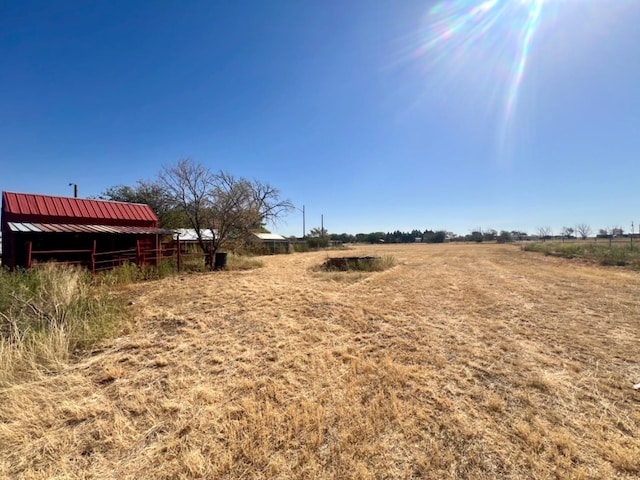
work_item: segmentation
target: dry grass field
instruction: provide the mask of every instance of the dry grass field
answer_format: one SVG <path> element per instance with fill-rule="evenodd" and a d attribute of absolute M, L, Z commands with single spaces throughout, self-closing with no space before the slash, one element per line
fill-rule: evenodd
<path fill-rule="evenodd" d="M 185 275 L 127 287 L 135 320 L 126 332 L 89 357 L 81 358 L 63 372 L 0 390 L 0 476 L 7 478 L 122 479 L 258 478 L 593 479 L 634 478 L 640 477 L 640 392 L 632 387 L 640 380 L 640 275 L 636 272 L 590 265 L 524 251 L 509 245 L 419 245 L 381 245 L 350 250 L 346 255 L 393 255 L 399 263 L 388 271 L 369 273 L 322 272 L 312 269 L 326 258 L 326 252 L 264 257 L 264 267 L 253 271 Z"/>

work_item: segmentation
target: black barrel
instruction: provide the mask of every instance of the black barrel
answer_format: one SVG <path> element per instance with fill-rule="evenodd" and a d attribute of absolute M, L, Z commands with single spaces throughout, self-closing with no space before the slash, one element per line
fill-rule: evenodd
<path fill-rule="evenodd" d="M 225 252 L 217 252 L 215 253 L 214 264 L 214 270 L 219 270 L 226 269 L 227 263 L 227 253 Z"/>

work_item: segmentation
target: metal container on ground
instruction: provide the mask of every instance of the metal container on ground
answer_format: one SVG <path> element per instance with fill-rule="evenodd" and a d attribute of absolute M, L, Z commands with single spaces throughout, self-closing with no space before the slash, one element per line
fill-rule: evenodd
<path fill-rule="evenodd" d="M 227 263 L 227 253 L 225 252 L 217 252 L 215 253 L 214 262 L 214 270 L 221 270 L 226 269 Z"/>

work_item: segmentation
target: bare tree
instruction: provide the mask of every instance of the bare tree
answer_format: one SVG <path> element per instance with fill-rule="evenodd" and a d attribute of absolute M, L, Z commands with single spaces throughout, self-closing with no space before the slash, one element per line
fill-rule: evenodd
<path fill-rule="evenodd" d="M 209 251 L 203 238 L 203 230 L 210 228 L 211 220 L 211 212 L 213 205 L 210 193 L 216 185 L 216 176 L 208 169 L 201 164 L 187 158 L 178 161 L 175 165 L 164 167 L 158 175 L 158 183 L 162 188 L 173 207 L 183 212 L 196 233 L 200 247 L 205 252 Z"/>
<path fill-rule="evenodd" d="M 256 180 L 252 180 L 251 185 L 253 207 L 259 212 L 262 224 L 276 224 L 283 215 L 294 209 L 293 203 L 287 199 L 280 199 L 280 191 L 267 183 L 263 183 Z"/>
<path fill-rule="evenodd" d="M 616 225 L 610 228 L 610 234 L 615 237 L 618 236 L 623 236 L 624 234 L 624 230 L 620 225 Z"/>
<path fill-rule="evenodd" d="M 174 207 L 184 212 L 197 236 L 199 244 L 203 252 L 216 253 L 223 245 L 235 242 L 243 242 L 251 232 L 261 229 L 267 223 L 276 223 L 282 215 L 292 208 L 292 202 L 281 199 L 279 191 L 270 185 L 256 180 L 252 181 L 223 172 L 214 173 L 201 164 L 189 159 L 180 159 L 175 166 L 163 168 L 159 175 L 159 182 Z M 210 243 L 203 241 L 203 233 L 206 229 L 214 232 L 213 239 Z"/>
<path fill-rule="evenodd" d="M 254 201 L 254 194 L 251 183 L 245 179 L 235 177 L 227 172 L 216 173 L 216 184 L 211 193 L 213 207 L 210 218 L 210 228 L 215 229 L 216 235 L 213 244 L 214 251 L 218 250 L 223 244 L 231 240 L 242 241 L 246 235 L 253 230 L 259 229 L 261 225 L 261 217 L 258 207 Z"/>
<path fill-rule="evenodd" d="M 544 241 L 550 237 L 551 237 L 552 233 L 552 231 L 551 227 L 547 226 L 542 226 L 544 227 L 538 227 L 537 230 L 538 236 Z"/>
<path fill-rule="evenodd" d="M 580 224 L 576 225 L 576 232 L 580 235 L 583 240 L 587 239 L 592 232 L 591 228 L 588 224 L 584 223 Z"/>

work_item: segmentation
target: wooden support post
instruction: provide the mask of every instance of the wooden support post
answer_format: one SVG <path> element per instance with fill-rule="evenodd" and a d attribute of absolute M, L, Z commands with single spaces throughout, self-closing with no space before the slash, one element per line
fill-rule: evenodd
<path fill-rule="evenodd" d="M 179 234 L 178 233 L 177 240 L 177 271 L 180 272 L 181 268 L 181 246 Z"/>
<path fill-rule="evenodd" d="M 31 268 L 32 264 L 32 241 L 28 241 L 27 244 L 27 259 L 26 268 L 29 269 Z"/>
<path fill-rule="evenodd" d="M 161 253 L 160 249 L 159 236 L 157 233 L 155 236 L 155 266 L 158 267 L 160 262 L 160 257 Z"/>
<path fill-rule="evenodd" d="M 95 274 L 95 259 L 96 255 L 97 241 L 94 239 L 93 241 L 91 255 L 91 259 L 90 261 L 92 274 Z"/>
<path fill-rule="evenodd" d="M 136 264 L 139 268 L 142 264 L 142 255 L 141 251 L 140 238 L 136 239 Z"/>
<path fill-rule="evenodd" d="M 15 242 L 15 238 L 12 234 L 8 239 L 10 243 L 10 255 L 11 253 L 10 263 L 9 267 L 11 272 L 15 272 L 16 268 L 16 263 Z M 6 249 L 6 245 L 5 243 L 5 247 Z"/>

